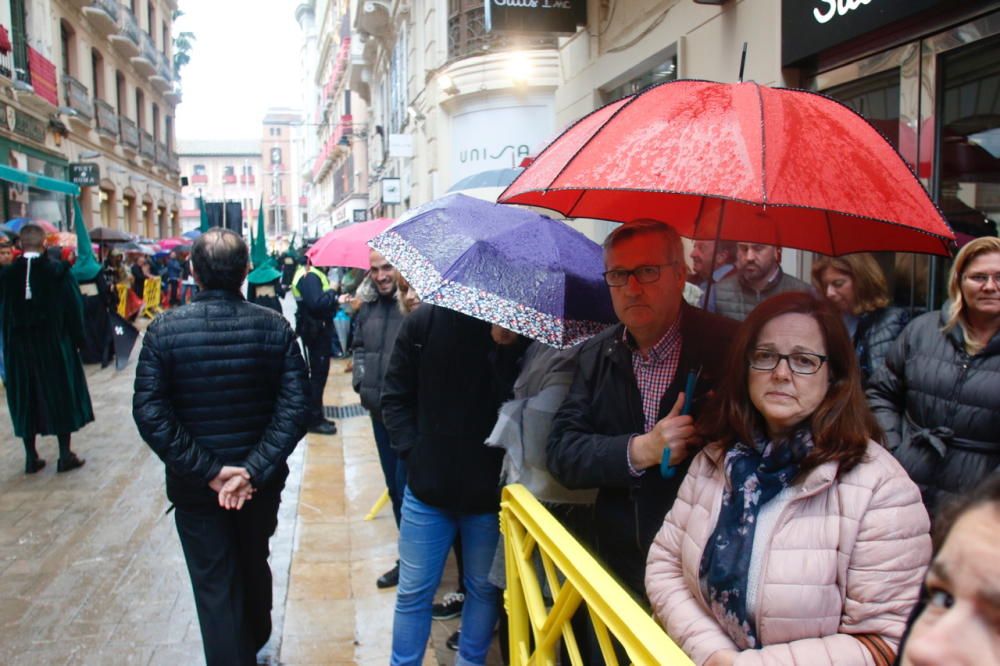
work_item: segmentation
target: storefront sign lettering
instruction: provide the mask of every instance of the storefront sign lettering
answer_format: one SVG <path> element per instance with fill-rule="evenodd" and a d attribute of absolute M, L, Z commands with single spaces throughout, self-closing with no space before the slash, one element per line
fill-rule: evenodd
<path fill-rule="evenodd" d="M 813 9 L 813 15 L 818 23 L 824 24 L 829 22 L 836 16 L 845 16 L 848 12 L 853 11 L 864 5 L 870 4 L 871 0 L 818 0 L 828 7 L 823 11 L 818 8 Z"/>
<path fill-rule="evenodd" d="M 481 161 L 493 161 L 501 159 L 509 150 L 510 154 L 510 168 L 516 167 L 519 162 L 530 154 L 529 146 L 525 144 L 514 145 L 509 144 L 502 147 L 493 155 L 486 147 L 466 149 L 459 151 L 459 161 L 463 164 Z"/>
<path fill-rule="evenodd" d="M 535 34 L 574 34 L 578 25 L 586 25 L 586 0 L 485 0 L 485 18 L 487 31 L 502 31 Z"/>
<path fill-rule="evenodd" d="M 916 20 L 920 14 L 941 13 L 953 7 L 956 0 L 781 0 L 782 66 L 800 66 L 808 59 L 860 38 L 867 38 L 898 22 Z M 969 5 L 985 5 L 985 0 L 968 0 Z"/>

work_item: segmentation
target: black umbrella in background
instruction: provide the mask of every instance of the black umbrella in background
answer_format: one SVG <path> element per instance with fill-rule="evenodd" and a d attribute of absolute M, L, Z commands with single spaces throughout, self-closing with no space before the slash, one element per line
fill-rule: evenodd
<path fill-rule="evenodd" d="M 131 352 L 139 335 L 138 329 L 125 319 L 116 313 L 111 313 L 110 316 L 114 342 L 114 347 L 116 358 L 116 370 L 122 370 L 127 366 Z"/>

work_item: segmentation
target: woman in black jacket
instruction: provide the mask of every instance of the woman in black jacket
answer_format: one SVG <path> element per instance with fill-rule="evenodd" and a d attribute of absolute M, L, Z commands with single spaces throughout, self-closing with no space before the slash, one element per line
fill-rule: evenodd
<path fill-rule="evenodd" d="M 890 346 L 908 322 L 909 314 L 901 308 L 889 306 L 890 301 L 887 284 L 881 269 L 873 257 L 867 252 L 836 257 L 821 257 L 814 262 L 812 270 L 812 282 L 818 294 L 833 303 L 841 313 L 853 343 L 860 368 L 863 385 L 867 386 L 872 375 L 883 365 Z"/>
<path fill-rule="evenodd" d="M 922 315 L 908 325 L 887 354 L 884 367 L 874 375 L 867 391 L 869 402 L 887 437 L 887 445 L 920 488 L 932 516 L 943 500 L 968 491 L 986 476 L 1000 469 L 1000 238 L 984 236 L 965 245 L 955 259 L 949 279 L 949 300 L 941 310 Z"/>

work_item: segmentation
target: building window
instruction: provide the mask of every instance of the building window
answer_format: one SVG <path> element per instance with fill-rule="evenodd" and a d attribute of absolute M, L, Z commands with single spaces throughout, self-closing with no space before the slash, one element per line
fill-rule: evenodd
<path fill-rule="evenodd" d="M 75 33 L 66 21 L 62 20 L 60 23 L 60 31 L 62 66 L 63 73 L 72 76 L 74 72 L 75 58 L 75 48 L 76 46 Z"/>
<path fill-rule="evenodd" d="M 235 167 L 231 165 L 226 165 L 223 170 L 223 184 L 235 184 L 237 181 L 235 171 Z"/>
<path fill-rule="evenodd" d="M 92 91 L 94 99 L 105 99 L 104 71 L 104 61 L 100 52 L 95 47 L 91 51 Z"/>
<path fill-rule="evenodd" d="M 117 114 L 122 117 L 127 116 L 127 88 L 125 78 L 122 72 L 117 70 L 115 77 Z"/>
<path fill-rule="evenodd" d="M 677 55 L 672 55 L 658 64 L 641 74 L 609 90 L 602 91 L 602 95 L 606 104 L 636 93 L 650 86 L 668 81 L 677 80 Z"/>
<path fill-rule="evenodd" d="M 145 112 L 145 102 L 143 90 L 136 88 L 135 93 L 136 117 L 137 124 L 140 130 L 146 129 Z"/>
<path fill-rule="evenodd" d="M 408 103 L 407 86 L 408 82 L 407 63 L 407 32 L 404 28 L 399 33 L 391 59 L 389 77 L 390 82 L 389 97 L 389 125 L 392 132 L 398 132 L 403 126 L 407 119 L 407 107 Z"/>

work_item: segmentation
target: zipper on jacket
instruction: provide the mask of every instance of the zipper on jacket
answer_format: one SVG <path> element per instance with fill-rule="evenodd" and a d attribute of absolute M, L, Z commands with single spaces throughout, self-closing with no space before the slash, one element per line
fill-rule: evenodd
<path fill-rule="evenodd" d="M 949 404 L 947 424 L 947 428 L 953 428 L 955 416 L 958 408 L 957 400 L 960 388 L 963 384 L 970 365 L 973 359 L 964 350 L 960 352 L 961 364 L 961 368 L 957 378 L 952 387 L 951 395 L 949 397 Z"/>
<path fill-rule="evenodd" d="M 781 510 L 777 517 L 761 562 L 761 567 L 758 574 L 759 578 L 756 601 L 757 608 L 753 618 L 754 625 L 758 640 L 762 639 L 760 623 L 762 614 L 760 601 L 764 596 L 764 589 L 766 582 L 766 574 L 774 538 L 782 527 L 782 522 L 790 507 L 798 502 L 814 496 L 833 485 L 836 481 L 836 476 L 831 482 L 824 484 L 809 492 L 805 492 L 805 488 L 790 499 Z"/>

